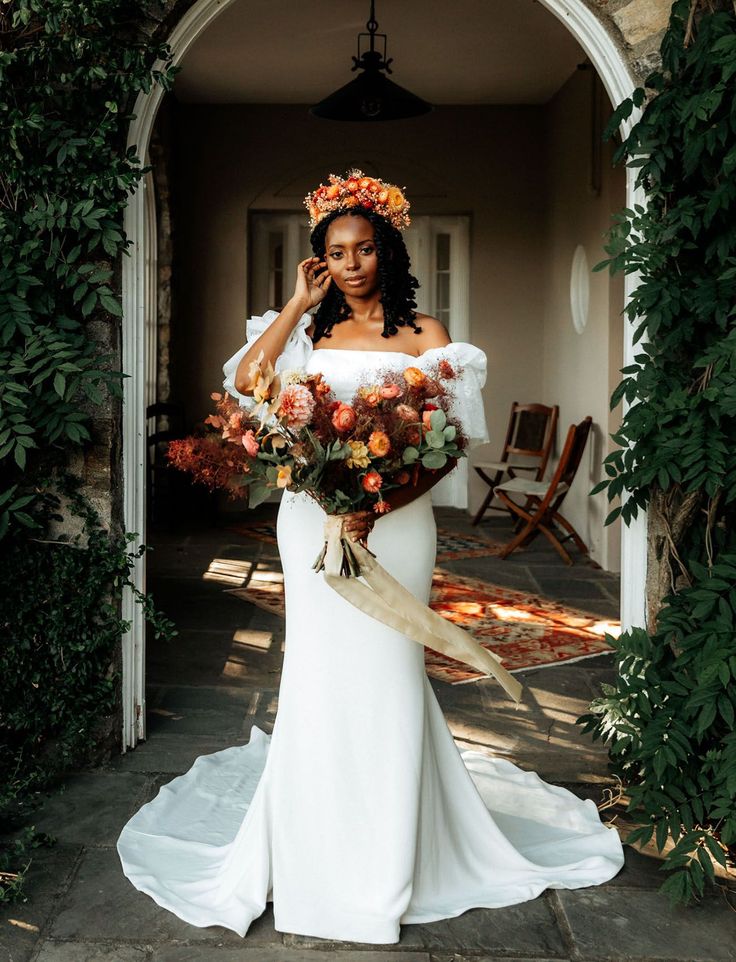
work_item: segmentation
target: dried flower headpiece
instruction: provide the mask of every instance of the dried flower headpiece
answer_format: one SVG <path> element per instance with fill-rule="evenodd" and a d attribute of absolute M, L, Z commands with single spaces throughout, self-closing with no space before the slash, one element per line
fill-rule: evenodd
<path fill-rule="evenodd" d="M 394 185 L 386 183 L 377 178 L 365 176 L 360 169 L 352 168 L 344 179 L 334 174 L 329 175 L 329 185 L 321 185 L 305 197 L 304 203 L 310 213 L 310 230 L 314 229 L 321 219 L 329 213 L 340 208 L 361 206 L 384 216 L 398 229 L 402 230 L 411 224 L 408 212 L 410 205 L 401 189 Z"/>

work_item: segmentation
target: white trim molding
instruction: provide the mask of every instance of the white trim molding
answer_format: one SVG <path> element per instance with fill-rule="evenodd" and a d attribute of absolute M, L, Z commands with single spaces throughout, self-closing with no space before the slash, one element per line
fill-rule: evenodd
<path fill-rule="evenodd" d="M 123 434 L 124 521 L 126 531 L 137 531 L 139 540 L 133 547 L 145 541 L 146 437 L 145 385 L 146 381 L 146 318 L 152 316 L 145 299 L 152 296 L 147 279 L 147 265 L 156 252 L 146 249 L 155 241 L 147 227 L 151 209 L 144 197 L 147 190 L 145 179 L 141 180 L 126 207 L 124 223 L 126 237 L 133 242 L 129 256 L 123 257 L 123 294 L 122 349 L 124 378 Z M 585 50 L 603 83 L 613 106 L 630 96 L 637 84 L 615 43 L 598 18 L 582 0 L 541 0 L 542 4 L 560 20 Z M 128 588 L 123 599 L 123 617 L 131 623 L 122 640 L 123 702 L 122 748 L 124 752 L 145 737 L 145 625 L 140 606 Z M 647 546 L 647 517 L 642 511 L 634 524 L 622 526 L 621 588 L 621 618 L 623 628 L 645 625 L 645 585 Z M 234 0 L 199 0 L 183 15 L 168 39 L 174 65 L 180 64 L 192 44 Z M 156 83 L 137 98 L 128 135 L 128 147 L 135 146 L 138 157 L 146 157 L 156 114 L 165 91 Z M 626 206 L 644 205 L 643 191 L 634 188 L 634 171 L 627 171 Z M 624 361 L 631 364 L 634 352 L 633 325 L 624 320 Z M 138 590 L 145 592 L 145 556 L 138 559 L 130 577 Z M 625 295 L 627 304 L 638 281 L 634 274 L 625 275 Z M 624 138 L 641 113 L 636 109 L 620 129 Z M 159 62 L 154 66 L 161 71 L 165 66 Z"/>

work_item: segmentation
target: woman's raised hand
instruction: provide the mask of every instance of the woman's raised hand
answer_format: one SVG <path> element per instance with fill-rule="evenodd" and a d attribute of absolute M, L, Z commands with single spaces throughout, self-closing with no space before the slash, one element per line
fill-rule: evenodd
<path fill-rule="evenodd" d="M 294 297 L 307 305 L 307 310 L 317 305 L 324 299 L 332 281 L 331 276 L 327 269 L 325 261 L 321 261 L 318 257 L 314 256 L 301 261 L 298 266 Z"/>

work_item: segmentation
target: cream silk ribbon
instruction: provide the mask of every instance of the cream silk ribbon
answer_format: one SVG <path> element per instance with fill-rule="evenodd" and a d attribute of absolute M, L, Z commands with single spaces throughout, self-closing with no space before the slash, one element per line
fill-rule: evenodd
<path fill-rule="evenodd" d="M 522 685 L 501 664 L 501 659 L 494 653 L 480 645 L 467 631 L 452 623 L 419 601 L 378 563 L 374 555 L 358 541 L 354 541 L 343 534 L 344 517 L 340 515 L 328 515 L 325 522 L 326 551 L 324 555 L 324 580 L 350 603 L 382 623 L 397 630 L 418 643 L 480 670 L 487 676 L 493 676 L 516 703 L 517 709 L 521 699 Z M 358 577 L 346 577 L 341 574 L 344 541 L 359 565 Z M 361 575 L 366 583 L 356 580 Z"/>

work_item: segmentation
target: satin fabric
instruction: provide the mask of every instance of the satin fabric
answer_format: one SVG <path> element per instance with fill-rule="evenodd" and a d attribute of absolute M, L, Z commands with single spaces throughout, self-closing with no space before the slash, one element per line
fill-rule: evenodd
<path fill-rule="evenodd" d="M 330 939 L 380 944 L 397 943 L 402 925 L 454 917 L 473 907 L 502 907 L 532 899 L 548 888 L 576 888 L 602 884 L 618 874 L 625 860 L 617 831 L 601 822 L 596 805 L 505 760 L 482 752 L 458 750 L 425 671 L 422 645 L 352 606 L 311 567 L 324 539 L 324 511 L 306 494 L 286 491 L 279 506 L 276 531 L 285 587 L 285 651 L 276 719 L 271 735 L 254 725 L 248 743 L 199 757 L 189 771 L 173 779 L 130 818 L 116 843 L 123 871 L 133 884 L 162 906 L 195 926 L 222 925 L 246 937 L 250 925 L 272 901 L 276 931 Z M 428 604 L 436 552 L 436 529 L 430 491 L 378 519 L 367 541 L 380 564 L 423 605 Z M 322 371 L 343 400 L 348 400 L 369 365 L 406 364 L 406 355 L 387 356 L 389 352 L 306 351 L 304 369 Z M 483 412 L 478 388 L 486 357 L 470 344 L 448 352 L 475 358 L 477 365 L 463 403 Z M 472 432 L 478 439 L 484 430 L 476 419 Z"/>

